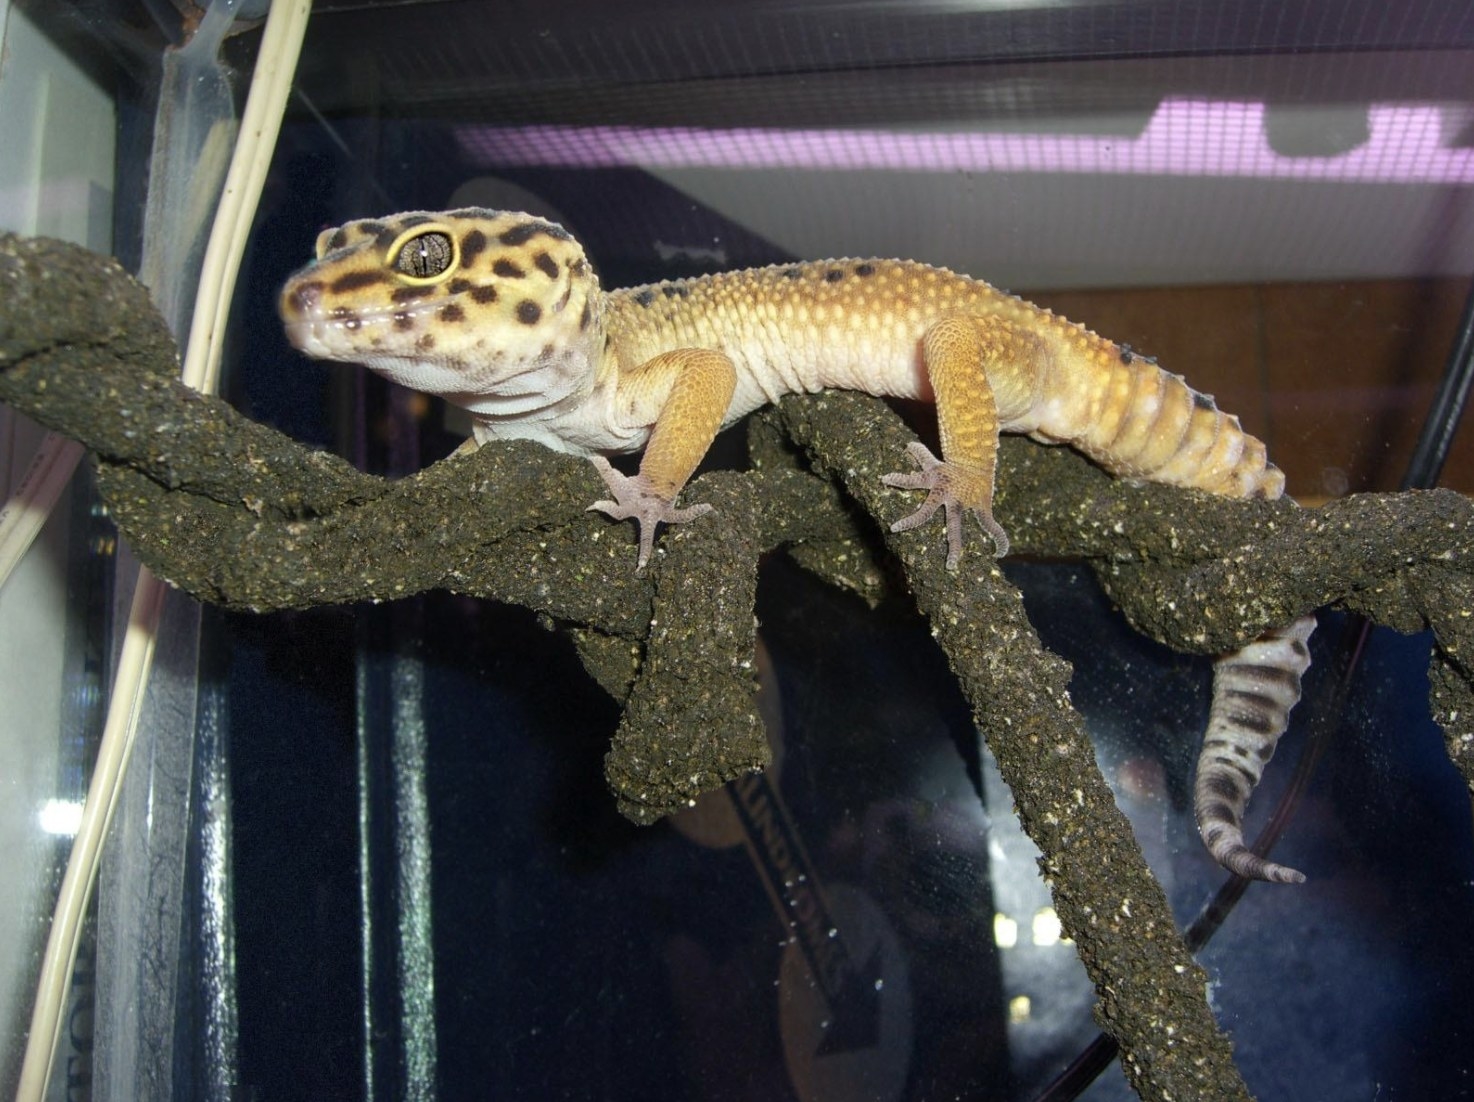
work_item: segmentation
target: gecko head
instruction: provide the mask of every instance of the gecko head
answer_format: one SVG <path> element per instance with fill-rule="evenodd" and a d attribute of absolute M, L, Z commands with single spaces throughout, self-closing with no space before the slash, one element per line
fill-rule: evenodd
<path fill-rule="evenodd" d="M 413 212 L 351 222 L 318 235 L 315 260 L 289 278 L 279 298 L 279 311 L 292 345 L 312 358 L 360 363 L 396 382 L 490 416 L 524 416 L 591 389 L 602 340 L 598 281 L 580 245 L 560 225 L 521 213 L 468 209 L 441 213 Z"/>

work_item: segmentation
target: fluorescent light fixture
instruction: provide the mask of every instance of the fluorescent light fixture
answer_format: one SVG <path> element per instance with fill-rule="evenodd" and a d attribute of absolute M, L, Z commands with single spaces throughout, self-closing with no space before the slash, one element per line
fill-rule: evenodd
<path fill-rule="evenodd" d="M 573 168 L 873 170 L 1239 178 L 1377 183 L 1474 184 L 1474 149 L 1446 146 L 1446 136 L 1456 132 L 1465 109 L 1436 104 L 1381 104 L 1368 107 L 1368 138 L 1354 149 L 1329 155 L 1290 156 L 1274 151 L 1266 135 L 1267 104 L 1178 98 L 1162 100 L 1142 133 L 1135 137 L 1041 133 L 955 132 L 895 132 L 880 130 L 589 126 L 459 127 L 456 133 L 463 150 L 477 166 L 543 166 Z"/>

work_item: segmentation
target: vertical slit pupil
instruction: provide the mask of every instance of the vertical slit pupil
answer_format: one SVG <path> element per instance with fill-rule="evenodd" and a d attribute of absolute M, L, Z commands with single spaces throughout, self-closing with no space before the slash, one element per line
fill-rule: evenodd
<path fill-rule="evenodd" d="M 451 264 L 453 251 L 450 239 L 446 234 L 439 232 L 430 232 L 410 240 L 401 249 L 394 265 L 398 270 L 408 275 L 419 278 L 429 278 L 443 273 Z"/>

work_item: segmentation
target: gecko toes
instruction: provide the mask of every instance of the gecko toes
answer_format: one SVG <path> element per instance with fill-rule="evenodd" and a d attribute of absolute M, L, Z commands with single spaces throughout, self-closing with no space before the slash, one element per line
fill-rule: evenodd
<path fill-rule="evenodd" d="M 1002 558 L 1008 553 L 1010 539 L 991 513 L 992 474 L 936 458 L 926 445 L 914 441 L 906 447 L 907 453 L 919 467 L 918 471 L 882 475 L 882 483 L 893 488 L 928 490 L 928 496 L 917 510 L 889 525 L 892 532 L 906 531 L 925 523 L 940 509 L 944 509 L 948 544 L 947 569 L 955 571 L 960 563 L 962 551 L 962 523 L 964 510 L 972 512 L 995 542 L 995 557 Z"/>
<path fill-rule="evenodd" d="M 597 501 L 587 507 L 586 511 L 600 511 L 615 520 L 635 519 L 639 534 L 638 570 L 643 569 L 652 555 L 655 534 L 660 523 L 674 524 L 687 522 L 714 510 L 708 502 L 680 508 L 651 488 L 644 475 L 628 476 L 617 470 L 603 456 L 592 456 L 591 461 L 614 497 Z"/>

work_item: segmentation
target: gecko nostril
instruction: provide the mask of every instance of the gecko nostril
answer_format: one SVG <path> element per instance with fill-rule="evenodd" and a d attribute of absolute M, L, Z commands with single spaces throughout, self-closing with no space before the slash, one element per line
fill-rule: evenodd
<path fill-rule="evenodd" d="M 298 313 L 303 314 L 309 313 L 315 310 L 321 302 L 323 289 L 323 284 L 315 281 L 309 281 L 299 285 L 287 297 L 288 306 Z"/>

